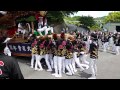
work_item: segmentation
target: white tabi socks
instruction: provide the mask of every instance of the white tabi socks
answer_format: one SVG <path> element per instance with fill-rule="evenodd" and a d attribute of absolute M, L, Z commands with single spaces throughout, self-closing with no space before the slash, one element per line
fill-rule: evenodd
<path fill-rule="evenodd" d="M 47 71 L 52 71 L 52 70 L 49 60 L 49 54 L 46 54 L 45 57 L 45 61 L 47 65 L 48 69 Z"/>
<path fill-rule="evenodd" d="M 31 61 L 31 68 L 34 68 L 34 61 L 36 60 L 35 55 L 36 54 L 32 54 Z"/>
<path fill-rule="evenodd" d="M 36 61 L 35 66 L 35 70 L 42 71 L 43 69 L 41 64 L 40 61 L 42 58 L 42 56 L 41 55 L 37 55 L 36 53 L 35 57 L 36 55 Z M 39 65 L 39 70 L 38 68 Z"/>

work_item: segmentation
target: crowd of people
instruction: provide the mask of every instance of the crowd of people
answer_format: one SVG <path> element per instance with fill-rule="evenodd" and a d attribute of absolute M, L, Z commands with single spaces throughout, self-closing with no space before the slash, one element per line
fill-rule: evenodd
<path fill-rule="evenodd" d="M 38 71 L 42 71 L 43 69 L 41 61 L 44 58 L 46 64 L 48 69 L 46 70 L 50 72 L 51 72 L 53 76 L 58 77 L 58 78 L 63 76 L 62 75 L 63 73 L 67 75 L 74 75 L 78 70 L 79 67 L 79 71 L 83 71 L 90 68 L 92 76 L 88 79 L 92 79 L 96 78 L 97 72 L 97 68 L 96 64 L 98 57 L 98 51 L 100 47 L 104 53 L 105 52 L 112 51 L 114 54 L 119 55 L 120 53 L 120 33 L 118 32 L 115 33 L 109 32 L 96 31 L 92 32 L 77 32 L 77 31 L 69 33 L 62 32 L 60 35 L 53 33 L 53 28 L 51 27 L 46 28 L 48 27 L 46 25 L 43 27 L 38 28 L 35 32 L 34 30 L 34 34 L 30 34 L 30 26 L 28 25 L 29 26 L 29 30 L 27 30 L 23 29 L 21 24 L 19 22 L 18 27 L 18 29 L 16 35 L 21 35 L 22 33 L 24 37 L 26 34 L 28 38 L 26 39 L 30 40 L 31 46 L 32 55 L 31 58 L 31 68 L 33 68 Z M 7 55 L 5 52 L 6 49 L 7 54 L 8 52 L 8 48 L 5 48 L 4 50 L 4 54 Z M 51 34 L 47 33 L 51 30 Z M 90 60 L 86 60 L 88 59 L 88 55 Z M 8 56 L 11 56 L 11 53 L 10 55 L 8 54 Z M 45 32 L 44 34 L 42 33 Z M 50 38 L 49 36 L 50 34 Z"/>
<path fill-rule="evenodd" d="M 102 51 L 107 53 L 107 52 L 111 51 L 112 52 L 116 55 L 119 55 L 120 53 L 120 33 L 118 32 L 114 33 L 110 32 L 94 31 L 96 32 L 80 32 L 66 33 L 62 32 L 60 35 L 53 33 L 50 36 L 50 38 L 49 35 L 40 36 L 39 38 L 36 34 L 33 34 L 31 37 L 31 49 L 32 53 L 31 60 L 31 68 L 34 68 L 34 70 L 41 71 L 43 70 L 43 67 L 41 61 L 44 58 L 46 64 L 48 69 L 47 70 L 49 73 L 50 71 L 52 75 L 59 78 L 60 76 L 61 78 L 63 73 L 70 76 L 75 74 L 78 70 L 81 72 L 85 70 L 90 68 L 92 77 L 88 78 L 89 79 L 95 79 L 97 74 L 97 67 L 96 65 L 98 57 L 98 50 L 101 49 L 102 49 Z M 67 33 L 67 37 L 66 35 Z M 91 60 L 88 60 L 89 59 Z"/>
<path fill-rule="evenodd" d="M 48 69 L 47 71 L 53 72 L 54 70 L 54 73 L 52 73 L 53 76 L 58 77 L 62 77 L 63 72 L 64 73 L 67 75 L 74 75 L 77 71 L 76 67 L 77 68 L 78 66 L 80 71 L 84 71 L 86 69 L 90 68 L 92 76 L 89 78 L 93 78 L 92 79 L 96 78 L 97 70 L 96 62 L 98 58 L 98 51 L 100 46 L 103 50 L 103 52 L 107 52 L 107 50 L 111 50 L 117 55 L 119 55 L 120 51 L 120 35 L 119 33 L 103 32 L 99 31 L 101 32 L 83 33 L 70 33 L 74 36 L 74 40 L 73 38 L 68 36 L 66 39 L 65 33 L 61 33 L 60 37 L 57 36 L 57 34 L 53 34 L 52 37 L 44 37 L 39 39 L 39 38 L 34 37 L 32 45 L 32 55 L 31 64 L 31 68 L 35 68 L 34 69 L 42 72 L 43 68 L 41 64 L 41 59 L 44 58 Z M 89 56 L 89 63 L 87 60 L 88 54 Z M 35 60 L 35 65 L 34 63 Z"/>
<path fill-rule="evenodd" d="M 104 52 L 110 51 L 111 50 L 114 54 L 119 55 L 120 53 L 120 49 L 119 51 L 120 47 L 120 33 L 118 32 L 114 33 L 110 32 L 106 33 L 102 33 L 98 35 L 99 46 L 100 44 Z"/>
<path fill-rule="evenodd" d="M 62 77 L 63 72 L 64 73 L 68 75 L 74 75 L 77 71 L 76 67 L 80 67 L 79 68 L 80 71 L 84 71 L 84 70 L 89 68 L 89 64 L 91 64 L 92 72 L 92 78 L 96 78 L 96 73 L 95 71 L 97 71 L 95 67 L 95 70 L 93 66 L 95 65 L 96 68 L 96 63 L 95 64 L 97 57 L 98 59 L 98 46 L 97 39 L 96 35 L 92 33 L 91 36 L 91 38 L 86 37 L 79 33 L 78 34 L 73 33 L 74 38 L 68 36 L 67 38 L 65 35 L 65 33 L 61 33 L 60 37 L 57 36 L 57 34 L 53 34 L 52 38 L 50 37 L 44 37 L 39 39 L 39 38 L 34 37 L 34 39 L 32 45 L 32 55 L 31 64 L 31 68 L 34 68 L 35 70 L 42 71 L 43 69 L 42 65 L 41 64 L 41 59 L 44 58 L 47 66 L 48 68 L 47 72 L 48 71 L 52 72 L 54 69 L 54 73 L 52 73 L 53 76 L 58 77 Z M 88 53 L 90 53 L 90 58 L 93 59 L 94 59 L 92 63 L 90 63 L 86 60 L 87 58 Z M 35 60 L 35 64 L 34 66 L 34 62 Z"/>

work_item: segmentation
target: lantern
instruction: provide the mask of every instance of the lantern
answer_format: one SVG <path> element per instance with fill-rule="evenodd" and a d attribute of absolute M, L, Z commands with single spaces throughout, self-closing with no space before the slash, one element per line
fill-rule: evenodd
<path fill-rule="evenodd" d="M 39 11 L 40 15 L 44 17 L 47 13 L 47 11 Z"/>

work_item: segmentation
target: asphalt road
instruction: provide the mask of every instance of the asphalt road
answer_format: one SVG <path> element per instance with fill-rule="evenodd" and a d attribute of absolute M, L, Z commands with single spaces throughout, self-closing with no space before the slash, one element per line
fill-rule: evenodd
<path fill-rule="evenodd" d="M 98 73 L 97 74 L 97 79 L 120 79 L 120 55 L 115 55 L 111 52 L 110 51 L 108 52 L 103 52 L 99 51 L 99 58 L 97 62 Z M 24 58 L 17 58 L 17 59 L 19 63 L 20 67 L 25 79 L 87 79 L 90 75 L 90 71 L 89 69 L 84 71 L 84 72 L 79 71 L 79 69 L 78 67 L 78 72 L 74 73 L 76 74 L 72 76 L 68 76 L 65 74 L 64 73 L 62 78 L 56 78 L 50 74 L 52 73 L 50 72 L 45 71 L 47 70 L 39 71 L 35 71 L 35 70 L 30 68 L 30 58 L 26 58 L 22 57 Z M 87 60 L 89 61 L 89 57 Z"/>

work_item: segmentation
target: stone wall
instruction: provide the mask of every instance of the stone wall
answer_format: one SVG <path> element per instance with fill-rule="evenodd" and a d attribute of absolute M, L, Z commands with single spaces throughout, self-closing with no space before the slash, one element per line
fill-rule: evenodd
<path fill-rule="evenodd" d="M 54 27 L 54 33 L 58 33 L 57 34 L 61 33 L 61 32 L 63 29 L 64 28 L 68 27 L 68 32 L 74 31 L 77 30 L 80 32 L 87 32 L 88 30 L 82 27 L 78 27 L 74 25 L 71 25 L 63 23 L 62 24 L 50 25 Z"/>
<path fill-rule="evenodd" d="M 64 30 L 62 29 L 66 27 L 66 24 L 64 23 L 60 24 L 57 24 L 53 26 L 54 28 L 54 33 L 58 33 L 56 34 L 61 33 L 62 30 Z"/>

